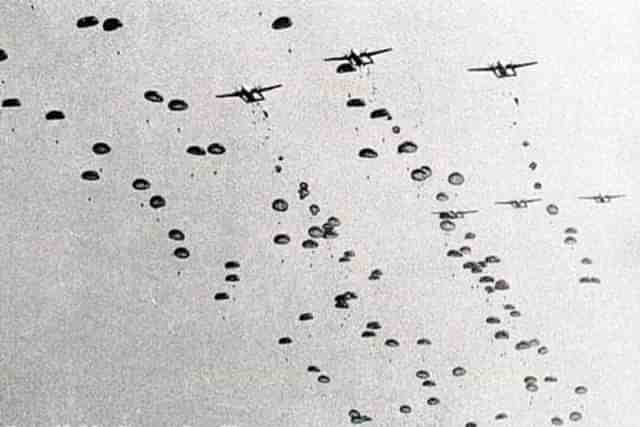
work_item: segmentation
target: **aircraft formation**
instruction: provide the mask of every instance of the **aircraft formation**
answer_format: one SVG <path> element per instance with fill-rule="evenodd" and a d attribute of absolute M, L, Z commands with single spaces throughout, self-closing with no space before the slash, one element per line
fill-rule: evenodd
<path fill-rule="evenodd" d="M 379 292 L 393 287 L 394 260 L 375 260 L 362 255 L 368 243 L 348 240 L 354 226 L 349 206 L 343 207 L 326 200 L 330 193 L 320 188 L 324 183 L 299 177 L 278 181 L 281 185 L 253 215 L 266 222 L 268 231 L 251 239 L 267 245 L 275 263 L 276 278 L 285 271 L 284 250 L 310 263 L 325 265 L 327 273 L 321 290 L 304 300 L 305 307 L 281 317 L 277 311 L 263 322 L 277 320 L 273 327 L 283 331 L 276 337 L 255 328 L 256 335 L 242 335 L 242 340 L 268 342 L 260 351 L 274 355 L 280 365 L 272 371 L 285 370 L 290 376 L 279 376 L 266 367 L 260 375 L 273 375 L 275 384 L 296 377 L 306 385 L 295 389 L 305 402 L 323 399 L 342 388 L 356 388 L 352 401 L 331 403 L 343 424 L 395 425 L 389 417 L 415 418 L 415 425 L 455 417 L 465 419 L 454 424 L 432 424 L 463 427 L 496 426 L 519 426 L 519 413 L 487 399 L 489 409 L 452 415 L 448 409 L 457 390 L 470 387 L 482 368 L 466 364 L 463 355 L 449 352 L 430 336 L 434 330 L 418 322 L 407 324 L 405 329 L 394 328 L 367 305 L 373 301 L 384 305 L 392 298 Z M 489 348 L 497 353 L 497 361 L 513 360 L 515 376 L 507 379 L 521 393 L 515 397 L 541 412 L 536 425 L 568 425 L 588 421 L 591 388 L 584 382 L 573 382 L 557 376 L 553 356 L 563 351 L 548 344 L 551 338 L 531 332 L 536 314 L 526 300 L 516 301 L 510 292 L 521 284 L 503 274 L 511 254 L 492 251 L 490 237 L 470 230 L 483 215 L 492 216 L 504 206 L 523 210 L 507 214 L 515 217 L 543 212 L 554 218 L 570 201 L 524 196 L 503 200 L 490 199 L 473 205 L 462 202 L 464 189 L 475 173 L 440 169 L 426 160 L 415 160 L 422 147 L 404 134 L 396 111 L 380 103 L 371 84 L 370 93 L 353 96 L 348 90 L 334 101 L 357 117 L 369 118 L 373 126 L 389 126 L 392 149 L 353 137 L 358 146 L 351 149 L 353 161 L 374 163 L 391 154 L 408 161 L 402 180 L 408 194 L 430 195 L 423 203 L 431 207 L 420 211 L 418 220 L 446 239 L 446 249 L 439 249 L 439 261 L 455 279 L 465 281 L 475 306 L 481 308 L 483 316 L 474 323 Z M 189 276 L 193 282 L 200 273 L 207 284 L 197 296 L 212 310 L 228 314 L 222 306 L 248 303 L 242 299 L 242 287 L 250 280 L 260 281 L 263 265 L 255 259 L 225 252 L 225 260 L 210 259 L 211 267 L 190 270 L 197 259 L 210 257 L 199 252 L 198 238 L 187 229 L 197 226 L 177 219 L 181 207 L 180 194 L 170 193 L 168 180 L 152 179 L 142 172 L 131 175 L 124 184 L 130 193 L 128 202 L 153 211 L 155 226 L 162 227 L 162 243 L 149 238 L 151 247 L 162 247 L 178 277 Z M 360 380 L 333 375 L 330 355 L 312 332 L 314 326 L 335 338 L 335 346 L 360 349 L 360 359 L 344 362 L 356 365 L 373 360 L 382 372 L 386 365 L 376 359 L 380 353 L 385 361 L 411 360 L 404 372 L 408 391 L 385 406 L 357 390 Z M 261 132 L 260 149 L 267 150 L 274 130 L 266 109 L 256 112 L 267 103 L 288 103 L 284 92 L 296 89 L 285 82 L 264 86 L 241 86 L 228 92 L 215 88 L 216 99 L 240 98 L 251 117 L 238 115 L 237 122 L 247 121 Z M 96 140 L 87 151 L 89 158 L 83 165 L 73 164 L 75 180 L 93 189 L 114 185 L 113 171 L 106 167 L 108 160 L 118 156 L 119 145 Z M 212 141 L 198 142 L 193 139 L 180 146 L 181 159 L 211 161 L 206 167 L 224 174 L 223 164 L 229 168 L 242 149 L 236 142 Z M 384 72 L 384 62 L 375 63 L 373 58 L 389 52 L 402 56 L 402 51 L 388 47 L 376 50 L 350 50 L 343 55 L 318 58 L 318 62 L 338 63 L 335 78 L 369 67 Z M 182 97 L 168 97 L 156 87 L 129 94 L 131 102 L 139 102 L 153 114 L 186 114 L 195 108 Z M 594 259 L 581 257 L 573 282 L 581 287 L 602 286 L 607 282 L 594 271 Z M 499 61 L 486 67 L 468 68 L 469 72 L 490 72 L 498 79 L 518 77 L 517 70 L 539 64 L 535 61 L 503 64 Z M 565 249 L 578 247 L 578 227 L 568 226 L 558 234 L 558 245 Z M 601 193 L 567 198 L 606 204 L 631 195 Z M 160 310 L 158 316 L 171 316 L 169 301 L 153 294 L 144 300 Z M 266 280 L 261 298 L 274 305 L 279 298 L 296 299 L 288 294 L 284 297 Z M 64 110 L 49 109 L 39 118 L 51 123 L 68 121 Z M 94 16 L 77 17 L 76 26 L 80 33 L 98 25 L 101 20 Z M 115 18 L 104 20 L 103 30 L 115 35 L 128 25 Z M 271 21 L 273 31 L 286 31 L 294 25 L 289 17 L 280 16 Z M 224 202 L 242 204 L 244 195 L 234 194 L 236 188 L 230 184 L 225 190 Z M 2 113 L 22 108 L 21 100 L 12 97 L 2 100 Z M 285 176 L 288 159 L 280 154 L 273 169 L 274 177 Z M 12 62 L 14 53 L 0 48 L 0 67 Z M 435 351 L 450 365 L 446 369 L 432 361 Z M 318 425 L 311 419 L 279 425 Z M 228 359 L 235 359 L 234 346 L 228 342 Z M 345 79 L 345 85 L 357 93 L 356 83 Z M 211 238 L 223 242 L 229 230 Z M 311 356 L 299 350 L 302 346 L 312 347 Z M 304 218 L 304 227 L 290 218 Z M 205 381 L 226 381 L 223 375 Z M 416 292 L 415 300 L 429 295 Z M 537 182 L 533 189 L 541 190 L 541 183 Z M 249 305 L 243 314 L 251 316 Z M 236 425 L 233 419 L 224 425 Z M 370 106 L 368 114 L 361 109 Z"/>

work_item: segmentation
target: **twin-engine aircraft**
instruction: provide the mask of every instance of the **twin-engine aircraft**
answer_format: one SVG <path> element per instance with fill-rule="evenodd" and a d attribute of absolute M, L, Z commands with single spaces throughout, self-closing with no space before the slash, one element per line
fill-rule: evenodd
<path fill-rule="evenodd" d="M 578 197 L 578 199 L 587 200 L 592 200 L 596 202 L 597 203 L 609 203 L 614 199 L 625 197 L 627 195 L 621 194 L 617 194 L 613 195 L 605 194 L 604 195 L 599 193 L 600 194 L 598 194 L 594 196 L 588 196 Z"/>
<path fill-rule="evenodd" d="M 497 205 L 509 205 L 513 207 L 514 208 L 527 208 L 530 202 L 531 203 L 538 202 L 542 200 L 543 199 L 537 198 L 533 198 L 535 199 L 522 199 L 518 200 L 500 201 L 494 203 Z"/>
<path fill-rule="evenodd" d="M 325 58 L 324 61 L 347 61 L 347 64 L 351 66 L 352 69 L 363 67 L 374 63 L 373 56 L 388 52 L 392 50 L 392 48 L 386 48 L 369 52 L 365 50 L 361 52 L 357 52 L 353 50 L 346 54 L 342 56 Z"/>
<path fill-rule="evenodd" d="M 473 72 L 492 72 L 496 78 L 516 77 L 517 73 L 516 69 L 524 67 L 531 66 L 538 63 L 535 61 L 515 64 L 511 63 L 503 65 L 499 60 L 495 63 L 487 67 L 469 68 L 468 71 Z"/>
<path fill-rule="evenodd" d="M 435 215 L 438 215 L 440 219 L 450 219 L 450 220 L 454 219 L 463 218 L 467 214 L 477 213 L 479 211 L 477 210 L 466 210 L 462 211 L 462 210 L 457 211 L 452 210 L 448 211 L 437 211 L 431 212 Z"/>
<path fill-rule="evenodd" d="M 259 86 L 251 88 L 247 88 L 244 86 L 234 92 L 218 95 L 216 95 L 216 98 L 221 98 L 238 97 L 246 103 L 252 103 L 262 101 L 266 99 L 262 93 L 268 91 L 278 88 L 282 87 L 281 83 L 273 86 L 261 87 Z"/>

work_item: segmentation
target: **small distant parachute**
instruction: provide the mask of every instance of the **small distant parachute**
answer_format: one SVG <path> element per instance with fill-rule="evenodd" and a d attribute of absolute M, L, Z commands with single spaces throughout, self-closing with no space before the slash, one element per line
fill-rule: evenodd
<path fill-rule="evenodd" d="M 361 98 L 352 98 L 348 100 L 346 104 L 349 107 L 363 107 L 366 105 L 364 100 Z"/>
<path fill-rule="evenodd" d="M 342 63 L 336 68 L 336 72 L 339 74 L 347 73 L 356 71 L 356 69 L 352 64 L 348 63 Z"/>
<path fill-rule="evenodd" d="M 390 118 L 391 116 L 389 112 L 386 108 L 380 108 L 374 110 L 370 113 L 370 117 L 371 119 L 382 118 Z"/>
<path fill-rule="evenodd" d="M 281 16 L 274 20 L 272 24 L 272 29 L 276 30 L 280 30 L 288 28 L 292 26 L 292 22 L 290 18 L 286 16 Z"/>
<path fill-rule="evenodd" d="M 11 108 L 20 107 L 21 103 L 19 99 L 17 98 L 7 98 L 2 101 L 2 107 Z"/>

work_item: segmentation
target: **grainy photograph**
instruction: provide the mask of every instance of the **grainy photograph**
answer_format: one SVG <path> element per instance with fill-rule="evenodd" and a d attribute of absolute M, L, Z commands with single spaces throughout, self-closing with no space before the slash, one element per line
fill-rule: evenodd
<path fill-rule="evenodd" d="M 640 143 L 640 4 L 635 2 L 343 0 L 0 0 L 0 298 L 0 427 L 333 427 L 357 425 L 376 427 L 635 427 L 640 425 L 640 287 L 636 281 L 640 268 Z"/>

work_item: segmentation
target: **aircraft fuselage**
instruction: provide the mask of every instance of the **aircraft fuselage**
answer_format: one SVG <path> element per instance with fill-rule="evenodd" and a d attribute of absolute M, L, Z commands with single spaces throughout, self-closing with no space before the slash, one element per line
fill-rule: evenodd
<path fill-rule="evenodd" d="M 506 66 L 505 66 L 499 61 L 495 64 L 494 73 L 495 74 L 497 78 L 513 77 L 517 75 L 516 70 L 513 68 Z"/>
<path fill-rule="evenodd" d="M 241 99 L 247 103 L 249 103 L 261 101 L 265 99 L 264 97 L 256 88 L 248 89 L 246 87 L 242 86 L 240 90 L 240 95 Z"/>

